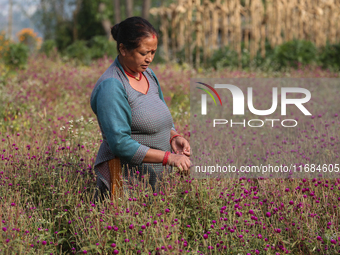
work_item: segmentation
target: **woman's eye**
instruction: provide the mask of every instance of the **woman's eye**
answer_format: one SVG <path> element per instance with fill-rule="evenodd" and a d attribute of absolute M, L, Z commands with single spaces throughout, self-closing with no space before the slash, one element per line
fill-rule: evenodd
<path fill-rule="evenodd" d="M 148 54 L 145 54 L 141 53 L 142 56 L 146 56 Z"/>

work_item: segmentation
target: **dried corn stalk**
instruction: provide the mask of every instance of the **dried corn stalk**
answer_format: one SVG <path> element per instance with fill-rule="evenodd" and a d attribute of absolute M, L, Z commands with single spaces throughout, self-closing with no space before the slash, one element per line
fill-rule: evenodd
<path fill-rule="evenodd" d="M 265 40 L 267 39 L 272 47 L 276 46 L 293 39 L 303 39 L 313 41 L 317 47 L 324 46 L 326 42 L 335 43 L 340 42 L 340 1 L 334 0 L 244 0 L 245 7 L 241 5 L 241 0 L 216 0 L 212 2 L 208 0 L 178 0 L 167 7 L 151 8 L 150 13 L 161 17 L 160 29 L 163 35 L 164 56 L 166 60 L 180 51 L 184 49 L 186 62 L 192 64 L 193 52 L 196 48 L 196 60 L 195 65 L 198 69 L 200 62 L 200 49 L 203 48 L 203 55 L 204 63 L 216 48 L 228 46 L 237 51 L 240 61 L 241 53 L 241 44 L 243 40 L 246 50 L 249 46 L 251 58 L 255 56 L 260 49 L 262 57 L 265 57 Z M 171 29 L 171 40 L 169 40 L 169 33 Z"/>

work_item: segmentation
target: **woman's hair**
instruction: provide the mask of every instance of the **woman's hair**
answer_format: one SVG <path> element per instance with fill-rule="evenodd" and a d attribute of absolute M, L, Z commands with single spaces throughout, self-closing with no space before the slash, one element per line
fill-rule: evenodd
<path fill-rule="evenodd" d="M 130 17 L 112 27 L 111 32 L 113 39 L 117 41 L 117 49 L 119 53 L 119 46 L 121 42 L 128 51 L 138 48 L 140 43 L 141 39 L 155 35 L 158 39 L 158 34 L 154 27 L 146 20 L 140 17 Z"/>

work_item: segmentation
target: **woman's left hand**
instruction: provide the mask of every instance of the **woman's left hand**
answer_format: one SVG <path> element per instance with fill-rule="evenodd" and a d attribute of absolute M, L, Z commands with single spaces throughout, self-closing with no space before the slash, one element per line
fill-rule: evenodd
<path fill-rule="evenodd" d="M 189 157 L 190 155 L 190 145 L 188 141 L 184 138 L 180 136 L 177 137 L 176 137 L 171 141 L 171 145 L 172 149 L 173 150 L 175 154 L 185 155 Z"/>

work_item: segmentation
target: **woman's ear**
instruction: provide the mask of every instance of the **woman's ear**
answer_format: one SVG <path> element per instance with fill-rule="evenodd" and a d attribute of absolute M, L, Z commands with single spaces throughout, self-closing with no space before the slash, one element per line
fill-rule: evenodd
<path fill-rule="evenodd" d="M 126 54 L 126 50 L 123 44 L 121 43 L 120 42 L 119 49 L 119 50 L 123 57 L 124 55 L 124 58 Z"/>

